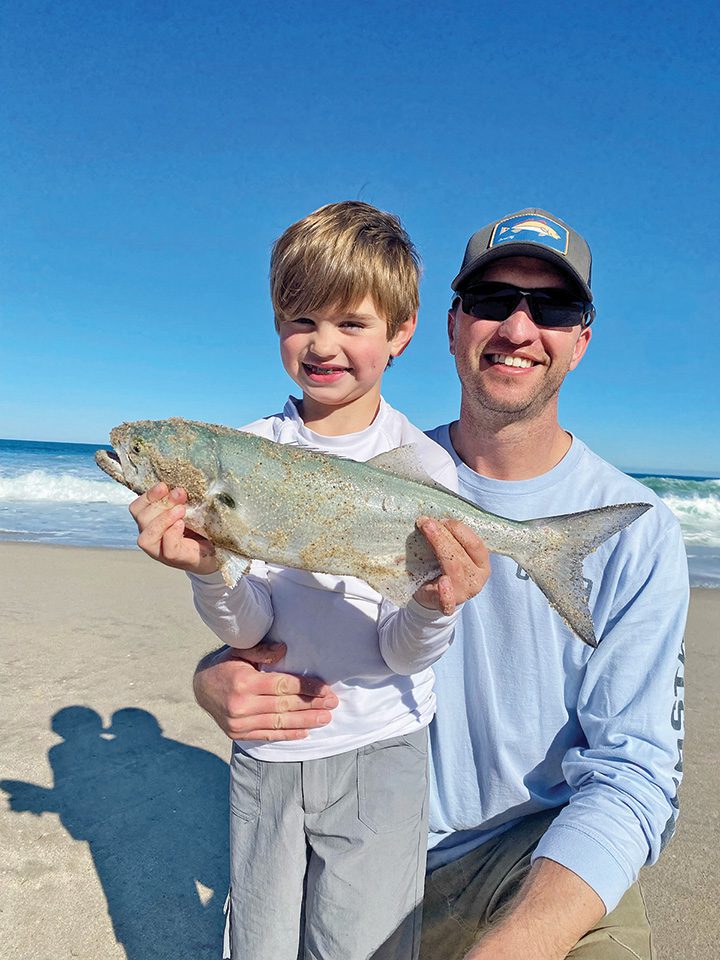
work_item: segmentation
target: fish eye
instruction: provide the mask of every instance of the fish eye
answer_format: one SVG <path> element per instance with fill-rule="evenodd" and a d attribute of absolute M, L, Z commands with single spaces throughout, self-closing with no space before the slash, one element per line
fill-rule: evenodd
<path fill-rule="evenodd" d="M 131 445 L 130 450 L 133 454 L 138 455 L 142 452 L 142 443 L 139 439 L 135 439 Z"/>
<path fill-rule="evenodd" d="M 231 496 L 226 493 L 219 493 L 216 498 L 219 502 L 226 506 L 230 508 L 235 508 L 236 504 L 235 500 Z"/>

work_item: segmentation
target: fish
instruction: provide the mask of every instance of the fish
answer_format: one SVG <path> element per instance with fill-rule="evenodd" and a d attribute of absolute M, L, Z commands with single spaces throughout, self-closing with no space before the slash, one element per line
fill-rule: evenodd
<path fill-rule="evenodd" d="M 282 444 L 226 426 L 174 418 L 120 424 L 109 433 L 113 450 L 99 449 L 94 457 L 100 469 L 139 495 L 159 482 L 187 490 L 186 527 L 213 542 L 226 583 L 233 585 L 254 559 L 318 573 L 357 577 L 402 607 L 419 587 L 441 573 L 435 553 L 415 524 L 419 516 L 461 520 L 479 536 L 490 551 L 516 561 L 571 630 L 590 647 L 597 646 L 582 565 L 585 557 L 652 507 L 647 502 L 611 505 L 568 515 L 517 521 L 491 514 L 434 481 L 421 466 L 413 444 L 397 448 L 362 463 L 291 444 Z"/>
<path fill-rule="evenodd" d="M 559 234 L 551 227 L 543 221 L 532 219 L 521 221 L 509 228 L 505 227 L 500 231 L 503 233 L 509 230 L 513 233 L 517 233 L 525 231 L 529 231 L 537 233 L 544 236 L 549 236 L 557 240 L 561 239 Z"/>

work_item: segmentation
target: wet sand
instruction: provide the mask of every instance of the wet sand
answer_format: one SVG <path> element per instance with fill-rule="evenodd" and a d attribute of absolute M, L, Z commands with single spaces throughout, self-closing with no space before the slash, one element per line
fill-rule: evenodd
<path fill-rule="evenodd" d="M 0 938 L 3 960 L 126 960 L 217 960 L 227 871 L 226 800 L 228 741 L 193 701 L 189 679 L 199 657 L 217 644 L 194 613 L 185 576 L 149 561 L 138 552 L 0 543 L 1 676 L 0 789 Z M 654 928 L 658 960 L 717 960 L 720 931 L 716 900 L 720 877 L 715 845 L 719 834 L 720 750 L 717 740 L 720 680 L 720 590 L 694 590 L 687 636 L 685 775 L 678 832 L 657 866 L 643 871 L 643 883 Z"/>

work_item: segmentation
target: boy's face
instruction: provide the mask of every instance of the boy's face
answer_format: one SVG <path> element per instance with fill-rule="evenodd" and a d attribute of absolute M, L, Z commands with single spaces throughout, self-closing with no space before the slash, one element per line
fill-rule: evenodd
<path fill-rule="evenodd" d="M 389 359 L 400 354 L 411 338 L 415 327 L 416 317 L 406 320 L 392 339 L 388 340 L 386 320 L 378 311 L 372 298 L 367 296 L 359 303 L 346 308 L 329 307 L 313 313 L 281 321 L 279 330 L 281 357 L 285 370 L 303 392 L 303 401 L 322 407 L 341 407 L 360 401 L 379 400 L 381 379 Z"/>

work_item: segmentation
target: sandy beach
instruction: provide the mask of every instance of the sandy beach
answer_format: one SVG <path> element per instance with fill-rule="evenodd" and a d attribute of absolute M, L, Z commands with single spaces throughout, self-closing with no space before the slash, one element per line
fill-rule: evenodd
<path fill-rule="evenodd" d="M 2 724 L 0 731 L 0 940 L 3 960 L 217 960 L 227 873 L 226 800 L 228 741 L 193 701 L 190 680 L 196 660 L 216 643 L 194 613 L 185 576 L 149 561 L 137 551 L 63 548 L 0 542 L 0 609 L 2 613 Z M 678 832 L 657 866 L 643 871 L 643 883 L 655 932 L 657 960 L 717 960 L 720 935 L 716 899 L 720 878 L 715 846 L 719 834 L 720 752 L 716 737 L 720 680 L 720 590 L 694 590 L 687 635 L 685 775 Z"/>

